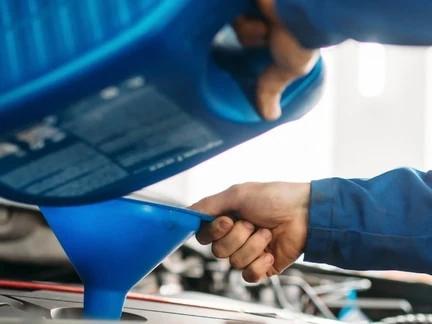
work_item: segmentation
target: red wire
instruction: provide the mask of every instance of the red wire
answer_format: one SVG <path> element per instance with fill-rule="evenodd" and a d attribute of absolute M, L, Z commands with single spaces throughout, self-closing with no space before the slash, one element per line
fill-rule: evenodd
<path fill-rule="evenodd" d="M 82 294 L 84 292 L 84 288 L 81 286 L 75 285 L 55 284 L 57 283 L 38 282 L 24 281 L 14 280 L 0 279 L 0 288 L 8 288 L 20 290 L 42 290 L 59 292 L 74 293 Z M 148 295 L 138 293 L 130 292 L 127 296 L 128 299 L 138 300 L 162 303 L 181 305 L 185 306 L 205 308 L 221 309 L 217 307 L 213 307 L 203 304 L 202 304 L 197 301 L 190 301 L 186 302 L 183 300 L 172 298 Z"/>

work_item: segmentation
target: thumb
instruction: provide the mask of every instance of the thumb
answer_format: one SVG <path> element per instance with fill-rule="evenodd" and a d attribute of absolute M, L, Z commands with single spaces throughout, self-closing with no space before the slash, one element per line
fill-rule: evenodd
<path fill-rule="evenodd" d="M 273 62 L 262 74 L 258 79 L 257 88 L 257 105 L 260 112 L 265 119 L 273 120 L 278 118 L 281 114 L 280 100 L 283 92 L 288 85 L 296 79 L 305 75 L 312 69 L 319 56 L 318 51 L 303 48 L 293 36 L 286 30 L 282 27 L 274 26 L 271 33 L 270 42 L 270 47 L 272 54 Z"/>
<path fill-rule="evenodd" d="M 275 120 L 279 118 L 281 114 L 281 108 L 280 104 L 281 96 L 287 85 L 293 81 L 297 77 L 293 73 L 274 64 L 272 64 L 266 69 L 258 79 L 257 88 L 257 106 L 259 111 L 264 118 L 268 120 Z"/>

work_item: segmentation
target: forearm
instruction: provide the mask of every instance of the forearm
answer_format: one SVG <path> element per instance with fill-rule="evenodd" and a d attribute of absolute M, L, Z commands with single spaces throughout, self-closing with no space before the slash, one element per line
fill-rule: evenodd
<path fill-rule="evenodd" d="M 348 39 L 405 45 L 432 45 L 432 1 L 428 0 L 366 0 L 362 1 L 354 0 L 276 0 L 277 13 L 287 27 L 306 48 L 317 48 L 336 44 Z"/>
<path fill-rule="evenodd" d="M 352 269 L 374 269 L 379 270 L 392 269 L 421 272 L 432 273 L 432 254 L 429 249 L 432 244 L 432 171 L 425 173 L 410 169 L 398 169 L 369 180 L 354 179 L 350 180 L 337 178 L 321 180 L 312 182 L 311 198 L 309 213 L 309 225 L 305 254 L 305 261 L 329 263 L 340 267 Z"/>

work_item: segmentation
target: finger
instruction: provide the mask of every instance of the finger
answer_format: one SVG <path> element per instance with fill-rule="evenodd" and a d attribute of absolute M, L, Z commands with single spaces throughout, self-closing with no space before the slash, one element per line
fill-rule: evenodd
<path fill-rule="evenodd" d="M 257 282 L 267 277 L 266 273 L 271 269 L 274 260 L 273 255 L 269 253 L 265 253 L 249 265 L 242 273 L 244 280 L 248 282 Z"/>
<path fill-rule="evenodd" d="M 190 208 L 199 212 L 211 215 L 216 216 L 224 214 L 229 214 L 230 212 L 238 210 L 239 205 L 241 204 L 243 189 L 242 185 L 234 185 L 226 190 L 214 195 L 207 197 L 192 205 Z"/>
<path fill-rule="evenodd" d="M 204 245 L 208 244 L 214 241 L 216 241 L 222 238 L 230 232 L 234 225 L 234 223 L 232 219 L 226 216 L 220 216 L 210 223 L 206 223 L 202 225 L 199 231 L 196 235 L 198 242 Z"/>
<path fill-rule="evenodd" d="M 272 64 L 260 76 L 257 83 L 257 94 L 256 103 L 260 114 L 267 120 L 275 120 L 279 118 L 282 112 L 281 106 L 280 104 L 282 95 L 285 89 L 296 79 L 306 74 L 306 73 L 295 71 Z"/>
<path fill-rule="evenodd" d="M 271 49 L 274 63 L 267 68 L 258 79 L 257 88 L 257 104 L 259 111 L 264 118 L 270 120 L 274 120 L 280 117 L 281 113 L 280 101 L 282 94 L 286 87 L 296 79 L 305 75 L 312 69 L 319 56 L 317 51 L 303 48 L 293 36 L 283 28 L 274 28 L 271 37 Z"/>
<path fill-rule="evenodd" d="M 261 20 L 255 18 L 251 18 L 243 16 L 239 16 L 235 21 L 233 25 L 235 31 L 240 42 L 245 46 L 264 46 L 268 37 L 269 29 L 267 25 Z"/>
<path fill-rule="evenodd" d="M 279 118 L 281 114 L 280 100 L 282 94 L 286 87 L 295 77 L 292 73 L 273 64 L 268 67 L 258 79 L 257 88 L 257 106 L 260 114 L 267 120 L 275 120 Z"/>
<path fill-rule="evenodd" d="M 243 246 L 244 244 L 253 233 L 255 228 L 254 225 L 246 221 L 236 221 L 231 231 L 227 235 L 220 239 L 214 242 L 212 246 L 212 250 L 213 254 L 217 257 L 222 258 L 228 257 Z"/>
<path fill-rule="evenodd" d="M 314 49 L 304 48 L 296 38 L 295 36 L 282 26 L 277 26 L 272 29 L 270 44 L 273 58 L 276 65 L 290 71 L 295 75 L 299 76 L 307 74 L 313 67 L 319 56 L 319 51 Z"/>
<path fill-rule="evenodd" d="M 276 13 L 276 9 L 274 3 L 276 2 L 273 0 L 257 0 L 257 4 L 264 17 L 272 23 L 275 24 L 275 23 L 279 23 L 279 20 Z"/>
<path fill-rule="evenodd" d="M 261 228 L 249 238 L 246 242 L 241 248 L 231 255 L 230 260 L 230 264 L 236 269 L 242 269 L 246 267 L 261 255 L 262 255 L 267 246 L 272 238 L 272 234 L 269 229 Z"/>

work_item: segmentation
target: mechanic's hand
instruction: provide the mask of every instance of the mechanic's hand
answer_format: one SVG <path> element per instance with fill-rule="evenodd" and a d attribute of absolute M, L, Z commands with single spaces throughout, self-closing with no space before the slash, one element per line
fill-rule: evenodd
<path fill-rule="evenodd" d="M 212 251 L 216 257 L 225 258 L 229 257 L 230 262 L 233 267 L 243 271 L 243 277 L 246 281 L 255 282 L 275 274 L 279 274 L 290 265 L 302 254 L 306 240 L 310 189 L 310 183 L 293 183 L 276 182 L 272 183 L 247 183 L 234 186 L 220 193 L 203 199 L 195 204 L 190 208 L 217 217 L 212 223 L 204 225 L 197 234 L 198 241 L 202 244 L 212 243 Z"/>
<path fill-rule="evenodd" d="M 272 120 L 277 119 L 281 114 L 280 101 L 281 95 L 285 88 L 294 80 L 309 73 L 318 59 L 318 51 L 304 48 L 298 42 L 279 20 L 276 13 L 274 0 L 257 0 L 257 3 L 266 21 L 245 16 L 238 17 L 234 23 L 234 28 L 237 34 L 239 41 L 245 46 L 269 46 L 272 54 L 274 63 L 266 69 L 258 80 L 257 89 L 257 106 L 261 114 L 265 119 Z"/>

